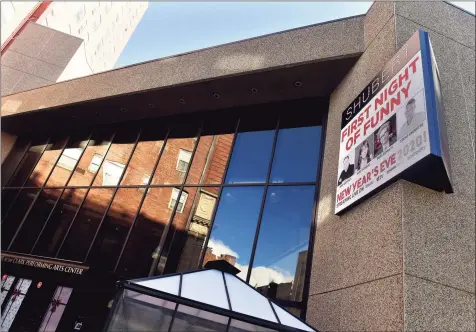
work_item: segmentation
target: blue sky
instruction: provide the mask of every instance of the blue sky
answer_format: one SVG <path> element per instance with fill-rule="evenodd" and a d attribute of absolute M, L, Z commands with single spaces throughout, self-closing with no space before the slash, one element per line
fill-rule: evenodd
<path fill-rule="evenodd" d="M 155 2 L 151 1 L 147 10 L 117 62 L 114 67 L 118 67 L 178 54 L 204 48 L 298 27 L 366 13 L 372 2 Z M 473 13 L 475 12 L 475 2 L 453 2 L 457 5 Z"/>

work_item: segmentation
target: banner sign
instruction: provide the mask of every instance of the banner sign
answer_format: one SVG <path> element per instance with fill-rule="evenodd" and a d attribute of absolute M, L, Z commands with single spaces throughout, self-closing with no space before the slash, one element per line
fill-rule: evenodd
<path fill-rule="evenodd" d="M 439 82 L 439 75 L 427 33 L 419 29 L 386 65 L 383 70 L 379 73 L 342 113 L 339 159 L 335 208 L 335 214 L 340 213 L 354 205 L 362 199 L 373 194 L 399 178 L 403 178 L 436 190 L 452 191 L 448 150 Z"/>
<path fill-rule="evenodd" d="M 89 267 L 69 264 L 64 264 L 47 260 L 43 260 L 34 258 L 28 258 L 2 253 L 2 262 L 22 265 L 55 271 L 62 272 L 70 274 L 82 275 L 84 271 L 88 271 Z"/>

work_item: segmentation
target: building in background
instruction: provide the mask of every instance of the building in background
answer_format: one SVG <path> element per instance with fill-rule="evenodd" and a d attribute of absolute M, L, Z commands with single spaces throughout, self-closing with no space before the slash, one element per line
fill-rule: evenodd
<path fill-rule="evenodd" d="M 2 95 L 7 95 L 57 82 L 85 76 L 112 69 L 124 48 L 148 7 L 148 2 L 113 2 L 109 1 L 81 2 L 56 1 L 52 2 L 27 2 L 5 1 L 1 3 L 2 78 L 1 83 Z"/>

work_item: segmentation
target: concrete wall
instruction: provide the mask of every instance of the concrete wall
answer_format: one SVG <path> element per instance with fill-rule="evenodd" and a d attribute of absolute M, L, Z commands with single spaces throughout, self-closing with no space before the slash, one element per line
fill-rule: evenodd
<path fill-rule="evenodd" d="M 1 92 L 2 96 L 28 90 L 55 83 L 68 64 L 82 42 L 80 39 L 46 27 L 33 23 L 29 23 L 21 33 L 12 43 L 8 49 L 1 55 Z"/>
<path fill-rule="evenodd" d="M 417 330 L 438 331 L 475 331 L 475 275 L 474 128 L 474 81 L 474 38 L 474 17 L 446 3 L 402 2 L 380 2 L 373 5 L 365 18 L 364 29 L 365 51 L 355 66 L 331 95 L 318 214 L 318 222 L 314 252 L 307 320 L 322 331 L 413 331 Z M 451 194 L 436 192 L 402 180 L 394 184 L 340 216 L 333 214 L 338 158 L 341 114 L 344 109 L 403 44 L 419 27 L 429 32 L 440 72 L 455 193 Z"/>

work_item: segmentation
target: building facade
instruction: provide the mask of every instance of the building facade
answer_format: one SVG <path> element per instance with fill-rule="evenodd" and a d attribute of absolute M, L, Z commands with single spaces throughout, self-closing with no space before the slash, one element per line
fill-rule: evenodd
<path fill-rule="evenodd" d="M 117 281 L 200 269 L 210 260 L 225 260 L 240 270 L 239 278 L 321 331 L 398 331 L 433 330 L 471 331 L 475 330 L 474 97 L 475 17 L 445 2 L 379 2 L 364 15 L 296 29 L 136 65 L 5 96 L 2 101 L 2 131 L 15 138 L 9 141 L 2 137 L 2 151 L 6 150 L 2 168 L 2 328 L 9 331 L 67 330 L 79 325 L 85 330 L 100 330 L 109 314 Z M 428 32 L 438 66 L 451 165 L 453 193 L 440 192 L 400 179 L 338 216 L 334 212 L 339 162 L 339 141 L 342 112 L 418 29 Z"/>

